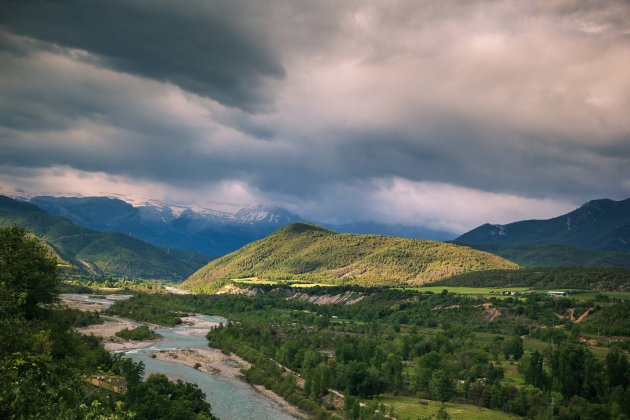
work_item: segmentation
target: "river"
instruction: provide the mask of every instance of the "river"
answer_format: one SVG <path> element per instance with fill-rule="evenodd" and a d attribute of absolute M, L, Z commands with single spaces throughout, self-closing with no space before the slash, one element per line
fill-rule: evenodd
<path fill-rule="evenodd" d="M 212 375 L 182 364 L 169 362 L 152 358 L 151 354 L 161 350 L 168 350 L 190 348 L 208 348 L 208 342 L 204 335 L 184 335 L 179 333 L 201 328 L 186 326 L 178 326 L 171 328 L 155 328 L 156 332 L 164 337 L 151 347 L 124 351 L 126 355 L 136 362 L 143 362 L 145 366 L 145 375 L 153 373 L 161 373 L 174 380 L 178 379 L 197 384 L 206 395 L 206 399 L 211 405 L 213 414 L 223 420 L 291 420 L 296 418 L 284 412 L 280 406 L 273 400 L 259 393 L 249 384 L 241 380 Z M 75 295 L 65 294 L 65 299 L 109 307 L 113 301 L 125 298 L 118 295 L 100 299 L 92 298 L 86 295 Z M 197 314 L 193 314 L 194 319 L 211 323 L 227 323 L 226 319 L 220 317 Z"/>

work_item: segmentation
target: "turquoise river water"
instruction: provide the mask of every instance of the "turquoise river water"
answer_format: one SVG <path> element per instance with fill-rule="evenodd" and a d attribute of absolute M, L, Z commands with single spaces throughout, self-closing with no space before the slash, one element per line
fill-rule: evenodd
<path fill-rule="evenodd" d="M 152 353 L 162 350 L 168 350 L 188 348 L 207 348 L 208 342 L 204 335 L 183 335 L 176 332 L 200 328 L 198 327 L 177 326 L 172 328 L 155 328 L 156 332 L 164 337 L 155 344 L 148 348 L 124 351 L 125 355 L 137 362 L 143 362 L 145 366 L 145 375 L 153 373 L 161 373 L 174 380 L 180 379 L 184 381 L 197 384 L 206 395 L 206 400 L 211 404 L 213 414 L 223 420 L 291 420 L 296 418 L 284 412 L 276 402 L 259 393 L 249 384 L 240 380 L 211 375 L 185 365 L 158 360 L 151 357 Z M 106 306 L 123 297 L 109 295 L 107 299 L 96 299 L 83 295 L 65 295 L 84 302 L 102 303 Z M 220 317 L 195 314 L 195 318 L 206 321 L 227 323 L 226 319 Z"/>

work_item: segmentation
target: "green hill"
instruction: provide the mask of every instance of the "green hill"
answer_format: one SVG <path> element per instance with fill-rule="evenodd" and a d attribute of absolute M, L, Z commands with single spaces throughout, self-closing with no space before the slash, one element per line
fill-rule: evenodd
<path fill-rule="evenodd" d="M 209 257 L 194 253 L 162 249 L 125 235 L 117 233 L 103 233 L 79 227 L 62 217 L 50 216 L 34 205 L 14 200 L 0 195 L 0 224 L 5 225 L 15 224 L 25 228 L 44 240 L 49 247 L 58 255 L 63 263 L 72 266 L 74 270 L 83 273 L 116 277 L 172 280 L 180 281 L 208 262 Z"/>
<path fill-rule="evenodd" d="M 384 285 L 417 285 L 430 282 L 464 272 L 494 269 L 516 269 L 517 265 L 500 257 L 466 247 L 439 242 L 373 235 L 339 234 L 312 224 L 298 223 L 288 226 L 267 237 L 211 262 L 182 283 L 182 287 L 198 292 L 212 292 L 234 278 L 257 277 L 263 279 L 304 281 L 335 284 Z"/>

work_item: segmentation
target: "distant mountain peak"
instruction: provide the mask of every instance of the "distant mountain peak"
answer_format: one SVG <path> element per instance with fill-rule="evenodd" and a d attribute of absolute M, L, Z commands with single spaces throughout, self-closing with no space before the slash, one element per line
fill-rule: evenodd
<path fill-rule="evenodd" d="M 504 225 L 484 224 L 458 237 L 454 242 L 470 245 L 562 245 L 585 249 L 622 252 L 630 252 L 630 199 L 616 201 L 609 199 L 597 199 L 588 202 L 567 214 L 546 220 L 525 220 Z"/>
<path fill-rule="evenodd" d="M 301 218 L 285 209 L 278 207 L 264 205 L 260 204 L 243 208 L 234 214 L 234 219 L 239 222 L 244 223 L 265 222 L 275 224 L 285 224 L 301 220 Z"/>

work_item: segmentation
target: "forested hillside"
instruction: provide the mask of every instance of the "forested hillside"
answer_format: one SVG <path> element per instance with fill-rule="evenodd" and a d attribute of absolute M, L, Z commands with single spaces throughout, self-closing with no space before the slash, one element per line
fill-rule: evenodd
<path fill-rule="evenodd" d="M 204 264 L 208 262 L 209 258 L 200 254 L 158 248 L 126 235 L 115 233 L 103 233 L 79 227 L 62 217 L 50 216 L 32 204 L 17 201 L 0 195 L 0 225 L 20 225 L 42 239 L 65 261 L 70 264 L 79 272 L 116 277 L 145 278 L 175 280 L 182 280 Z"/>
<path fill-rule="evenodd" d="M 339 234 L 315 225 L 297 223 L 286 227 L 263 239 L 210 263 L 190 277 L 182 286 L 194 291 L 214 291 L 228 280 L 235 278 L 254 277 L 270 279 L 287 279 L 339 284 L 383 285 L 418 285 L 464 272 L 494 269 L 517 269 L 516 264 L 491 254 L 456 245 L 437 242 L 372 235 Z"/>
<path fill-rule="evenodd" d="M 469 244 L 473 248 L 489 252 L 507 259 L 516 263 L 523 267 L 617 267 L 630 268 L 630 255 L 622 252 L 597 250 L 578 248 L 567 245 L 509 245 L 487 244 Z"/>
<path fill-rule="evenodd" d="M 598 291 L 630 291 L 630 269 L 616 268 L 531 268 L 518 270 L 490 270 L 482 273 L 476 272 L 464 273 L 435 283 L 439 285 L 475 287 L 527 287 L 535 289 L 584 289 Z"/>

